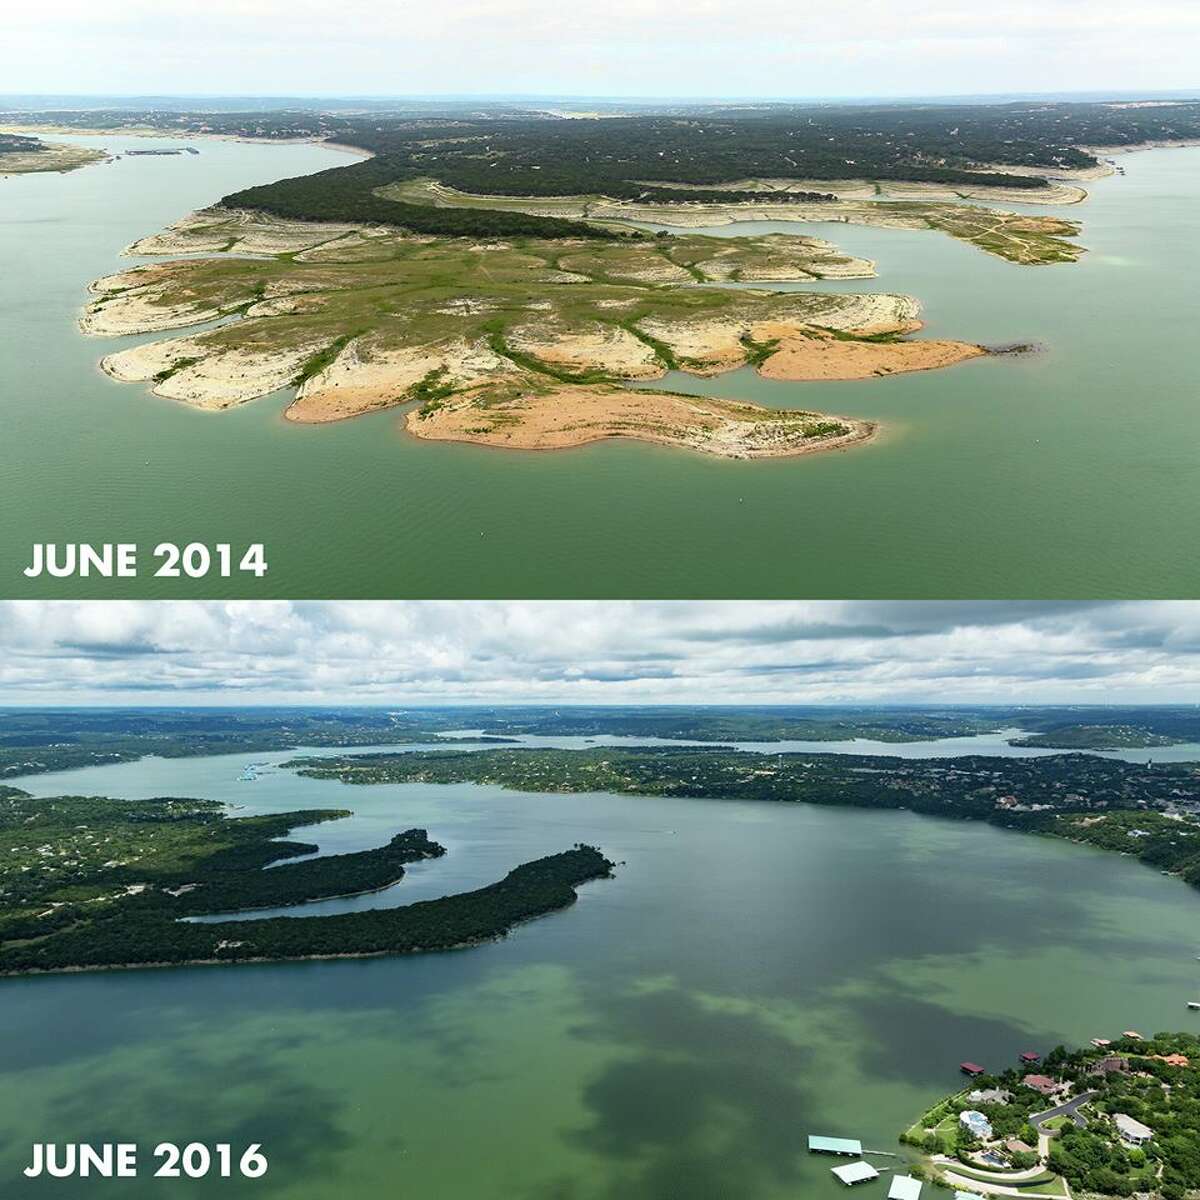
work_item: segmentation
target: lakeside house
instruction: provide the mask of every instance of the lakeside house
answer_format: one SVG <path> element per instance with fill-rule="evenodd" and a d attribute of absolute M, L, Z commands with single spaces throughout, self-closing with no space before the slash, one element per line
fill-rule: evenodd
<path fill-rule="evenodd" d="M 1154 1055 L 1151 1057 L 1166 1064 L 1177 1067 L 1188 1067 L 1190 1062 L 1188 1056 L 1177 1053 L 1172 1053 L 1167 1055 Z"/>
<path fill-rule="evenodd" d="M 985 1103 L 998 1104 L 1008 1104 L 1011 1099 L 1011 1094 L 1007 1089 L 999 1088 L 973 1089 L 967 1096 L 968 1101 L 975 1104 Z"/>
<path fill-rule="evenodd" d="M 1123 1113 L 1118 1113 L 1113 1115 L 1113 1120 L 1122 1141 L 1127 1145 L 1133 1147 L 1140 1147 L 1149 1142 L 1154 1136 L 1152 1130 L 1137 1120 Z"/>
<path fill-rule="evenodd" d="M 1110 1055 L 1101 1059 L 1091 1067 L 1089 1073 L 1099 1075 L 1126 1074 L 1130 1071 L 1129 1061 L 1120 1055 Z"/>
<path fill-rule="evenodd" d="M 984 1114 L 975 1110 L 965 1110 L 959 1114 L 959 1124 L 965 1128 L 971 1135 L 983 1141 L 991 1139 L 993 1132 L 990 1122 Z"/>
<path fill-rule="evenodd" d="M 1067 1090 L 1067 1085 L 1046 1075 L 1038 1074 L 1026 1074 L 1022 1080 L 1023 1086 L 1030 1088 L 1049 1098 L 1054 1097 Z"/>

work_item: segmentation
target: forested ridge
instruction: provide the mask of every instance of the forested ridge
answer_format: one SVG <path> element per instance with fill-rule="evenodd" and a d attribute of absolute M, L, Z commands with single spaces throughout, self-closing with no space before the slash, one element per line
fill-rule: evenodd
<path fill-rule="evenodd" d="M 329 138 L 371 151 L 376 157 L 369 162 L 245 190 L 223 198 L 225 206 L 257 209 L 287 218 L 391 223 L 422 233 L 477 236 L 612 237 L 615 233 L 579 222 L 486 209 L 456 209 L 386 200 L 374 194 L 383 185 L 425 177 L 475 195 L 547 197 L 581 195 L 672 203 L 778 199 L 773 192 L 713 192 L 714 187 L 744 180 L 870 180 L 944 184 L 953 187 L 997 186 L 1034 193 L 1048 186 L 1047 174 L 1097 165 L 1089 146 L 1133 145 L 1155 140 L 1184 140 L 1200 136 L 1200 102 L 1140 106 L 1096 103 L 1026 103 L 1003 105 L 767 106 L 734 112 L 717 109 L 585 119 L 520 116 L 505 110 L 492 117 L 340 118 L 325 127 Z M 828 194 L 805 190 L 792 198 L 819 202 Z"/>
<path fill-rule="evenodd" d="M 535 792 L 613 792 L 622 794 L 790 802 L 883 809 L 905 809 L 928 815 L 983 821 L 1008 828 L 1062 838 L 1133 856 L 1200 888 L 1200 763 L 1140 764 L 1081 754 L 1011 757 L 977 755 L 923 759 L 837 753 L 756 753 L 717 747 L 600 748 L 581 750 L 522 749 L 349 755 L 341 758 L 298 760 L 290 764 L 305 775 L 359 785 L 382 783 L 476 783 Z"/>
<path fill-rule="evenodd" d="M 294 827 L 346 817 L 345 810 L 311 810 L 230 819 L 216 802 L 173 798 L 133 802 L 97 797 L 36 798 L 7 786 L 0 789 L 0 974 L 79 968 L 397 953 L 448 948 L 503 935 L 516 923 L 571 904 L 578 883 L 609 874 L 612 865 L 598 850 L 583 845 L 515 868 L 501 881 L 483 888 L 422 903 L 328 916 L 303 916 L 196 923 L 186 917 L 292 905 L 386 888 L 402 880 L 407 863 L 443 856 L 445 849 L 419 828 L 399 833 L 383 847 L 285 862 L 317 851 L 316 845 L 286 839 Z"/>

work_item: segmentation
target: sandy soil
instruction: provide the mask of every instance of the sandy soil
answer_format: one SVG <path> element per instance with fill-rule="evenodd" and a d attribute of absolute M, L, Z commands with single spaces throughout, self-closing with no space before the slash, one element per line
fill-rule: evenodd
<path fill-rule="evenodd" d="M 1164 140 L 1155 140 L 1128 145 L 1081 147 L 1088 152 L 1095 155 L 1114 155 L 1151 149 L 1166 148 L 1186 148 L 1200 146 L 1200 139 L 1168 139 Z"/>
<path fill-rule="evenodd" d="M 108 158 L 107 151 L 56 143 L 45 143 L 46 149 L 38 151 L 0 154 L 0 176 L 36 173 L 67 172 Z"/>
<path fill-rule="evenodd" d="M 469 388 L 513 373 L 513 364 L 492 352 L 486 344 L 457 341 L 440 345 L 388 350 L 369 349 L 356 340 L 345 347 L 331 365 L 305 382 L 285 412 L 286 419 L 300 423 L 328 423 L 413 400 L 407 391 L 435 371 L 446 386 Z"/>
<path fill-rule="evenodd" d="M 757 369 L 766 378 L 793 381 L 824 381 L 864 379 L 893 374 L 942 368 L 987 354 L 981 346 L 946 340 L 920 340 L 901 342 L 857 342 L 819 336 L 807 338 L 788 338 L 781 342 L 780 349 Z"/>
<path fill-rule="evenodd" d="M 406 429 L 415 436 L 431 440 L 463 441 L 506 448 L 541 450 L 569 448 L 609 438 L 628 438 L 693 449 L 727 458 L 781 457 L 841 448 L 868 440 L 876 430 L 871 422 L 821 416 L 778 412 L 751 405 L 674 394 L 603 387 L 566 385 L 548 392 L 516 394 L 508 400 L 480 405 L 478 395 L 458 396 L 427 416 L 415 411 L 406 416 Z M 805 436 L 805 430 L 827 421 L 838 422 L 842 431 L 832 436 Z"/>
<path fill-rule="evenodd" d="M 130 348 L 105 357 L 100 365 L 107 374 L 122 381 L 137 382 L 155 381 L 152 391 L 157 395 L 182 401 L 201 409 L 222 410 L 281 389 L 292 383 L 308 358 L 322 347 L 318 344 L 261 352 L 239 347 L 214 352 L 212 347 L 199 344 L 194 337 L 182 337 Z"/>
<path fill-rule="evenodd" d="M 359 233 L 363 225 L 283 220 L 250 210 L 204 209 L 188 215 L 162 231 L 138 240 L 122 252 L 127 255 L 163 255 L 214 252 L 270 255 L 303 251 Z"/>
<path fill-rule="evenodd" d="M 529 325 L 510 329 L 505 336 L 510 348 L 532 355 L 548 364 L 574 371 L 594 369 L 600 364 L 610 374 L 626 379 L 654 379 L 663 375 L 663 368 L 652 348 L 624 328 L 596 324 L 587 333 L 576 331 L 557 333 L 543 326 Z"/>
<path fill-rule="evenodd" d="M 170 264 L 156 264 L 96 279 L 88 288 L 96 298 L 87 305 L 79 321 L 81 331 L 98 336 L 120 336 L 161 331 L 210 321 L 225 315 L 226 310 L 199 303 L 178 303 L 169 305 L 160 303 L 162 291 L 167 287 Z"/>
<path fill-rule="evenodd" d="M 758 343 L 781 338 L 810 337 L 814 330 L 813 322 L 819 322 L 819 327 L 863 335 L 909 332 L 919 327 L 919 304 L 912 297 L 888 294 L 848 294 L 838 296 L 840 305 L 807 319 L 800 302 L 795 319 L 755 322 L 748 326 L 736 320 L 719 318 L 676 321 L 647 317 L 638 321 L 638 327 L 658 341 L 666 345 L 689 373 L 708 375 L 718 374 L 741 365 L 747 357 L 746 335 Z"/>

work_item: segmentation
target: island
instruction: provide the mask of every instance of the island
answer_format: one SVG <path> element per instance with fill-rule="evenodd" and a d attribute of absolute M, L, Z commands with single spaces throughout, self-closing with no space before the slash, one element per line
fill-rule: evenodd
<path fill-rule="evenodd" d="M 106 151 L 64 143 L 47 142 L 40 138 L 0 131 L 0 176 L 49 172 L 64 173 L 107 158 Z"/>
<path fill-rule="evenodd" d="M 911 1174 L 970 1195 L 1065 1197 L 1076 1194 L 1182 1200 L 1200 1188 L 1200 1038 L 1190 1033 L 1158 1033 L 1148 1038 L 1131 1029 L 1114 1038 L 1097 1037 L 1084 1049 L 1053 1048 L 1043 1059 L 1034 1051 L 1023 1052 L 1014 1064 L 992 1073 L 970 1062 L 961 1069 L 973 1077 L 970 1085 L 933 1104 L 900 1138 L 925 1153 Z"/>
<path fill-rule="evenodd" d="M 231 818 L 215 801 L 179 799 L 138 801 L 72 796 L 35 798 L 17 788 L 0 787 L 0 975 L 123 968 L 362 957 L 462 948 L 504 936 L 514 925 L 572 905 L 579 884 L 610 875 L 613 865 L 596 848 L 584 845 L 517 866 L 498 882 L 476 890 L 409 905 L 329 915 L 195 922 L 189 917 L 295 905 L 390 888 L 403 878 L 405 864 L 446 854 L 420 828 L 401 832 L 383 847 L 354 853 L 315 855 L 316 845 L 286 839 L 293 829 L 350 816 L 345 810 L 316 810 Z"/>

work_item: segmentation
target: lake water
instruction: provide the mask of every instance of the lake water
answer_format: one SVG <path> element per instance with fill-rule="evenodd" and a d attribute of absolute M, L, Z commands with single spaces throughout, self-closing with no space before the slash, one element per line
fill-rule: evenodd
<path fill-rule="evenodd" d="M 620 863 L 614 879 L 586 884 L 574 909 L 523 925 L 505 940 L 476 949 L 402 959 L 126 972 L 0 981 L 0 1168 L 6 1196 L 78 1196 L 76 1185 L 22 1181 L 17 1173 L 33 1140 L 262 1141 L 273 1165 L 261 1181 L 161 1182 L 145 1178 L 88 1185 L 94 1197 L 253 1196 L 300 1200 L 395 1195 L 437 1200 L 728 1200 L 778 1200 L 842 1194 L 825 1161 L 804 1153 L 808 1132 L 860 1137 L 869 1148 L 896 1151 L 895 1137 L 932 1099 L 958 1085 L 957 1063 L 968 1058 L 999 1068 L 1024 1051 L 1121 1031 L 1187 1028 L 1195 1019 L 1184 1007 L 1200 986 L 1200 895 L 1120 856 L 1004 830 L 901 813 L 772 804 L 596 795 L 531 795 L 478 786 L 348 786 L 278 771 L 283 754 L 253 756 L 267 765 L 257 783 L 235 782 L 247 756 L 139 762 L 17 781 L 34 792 L 207 796 L 260 812 L 320 806 L 352 807 L 354 818 L 316 831 L 325 851 L 373 844 L 417 824 L 449 848 L 446 858 L 414 867 L 388 900 L 426 898 L 493 880 L 518 863 L 586 839 Z M 880 1200 L 886 1187 L 872 1183 L 861 1195 Z"/>
<path fill-rule="evenodd" d="M 0 595 L 497 596 L 1042 597 L 1195 596 L 1200 570 L 1183 533 L 1200 519 L 1200 404 L 1193 361 L 1195 280 L 1200 271 L 1200 151 L 1150 150 L 1121 158 L 1129 174 L 1096 182 L 1086 205 L 1046 210 L 1082 220 L 1089 253 L 1076 265 L 1023 269 L 935 233 L 820 225 L 744 225 L 827 234 L 849 251 L 878 260 L 879 280 L 820 285 L 838 290 L 905 290 L 923 299 L 930 334 L 1001 343 L 1036 340 L 1040 355 L 970 362 L 949 370 L 857 383 L 793 384 L 765 381 L 746 370 L 708 381 L 673 376 L 672 387 L 877 419 L 886 431 L 874 444 L 848 452 L 769 462 L 727 462 L 662 447 L 612 442 L 554 454 L 417 442 L 404 434 L 396 411 L 322 428 L 286 425 L 283 394 L 220 415 L 199 412 L 100 375 L 96 362 L 122 340 L 83 338 L 74 325 L 89 280 L 126 266 L 121 247 L 237 187 L 346 163 L 346 155 L 323 147 L 201 141 L 199 156 L 124 159 L 62 175 L 0 180 L 0 410 L 6 445 L 0 512 Z M 190 541 L 266 542 L 270 567 L 267 579 L 32 582 L 19 575 L 32 542 L 73 540 Z M 180 144 L 178 139 L 89 139 L 113 150 Z"/>

